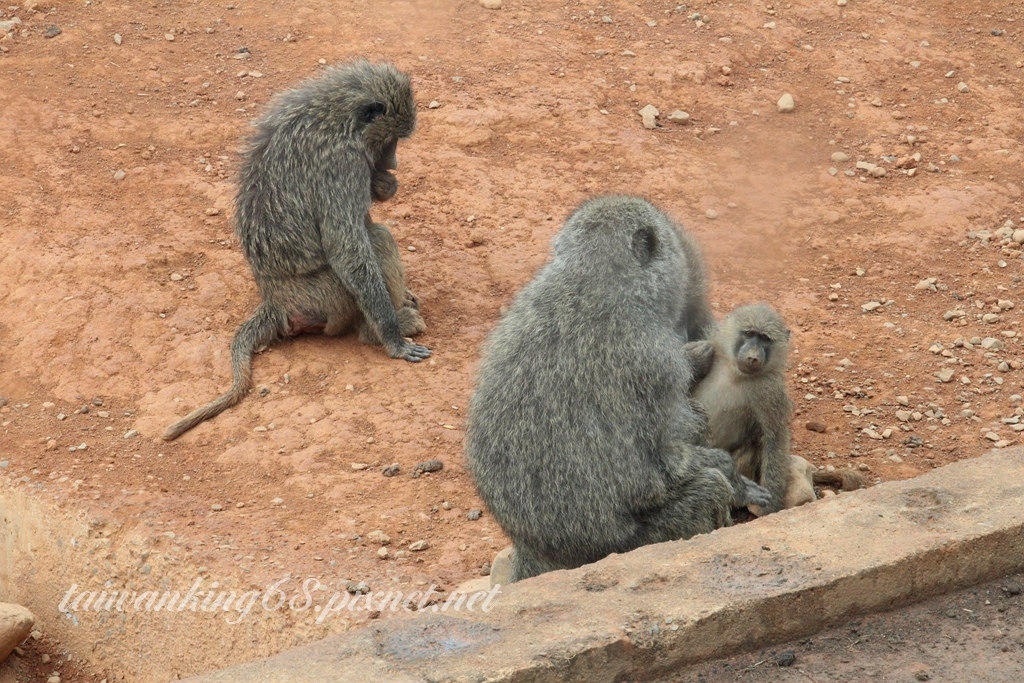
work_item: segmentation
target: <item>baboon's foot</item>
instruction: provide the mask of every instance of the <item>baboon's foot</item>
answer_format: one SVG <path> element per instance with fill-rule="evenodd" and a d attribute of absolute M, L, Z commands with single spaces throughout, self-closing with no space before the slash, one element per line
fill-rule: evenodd
<path fill-rule="evenodd" d="M 426 325 L 418 311 L 411 307 L 407 306 L 397 312 L 400 330 L 402 336 L 407 337 L 417 336 L 426 330 Z"/>

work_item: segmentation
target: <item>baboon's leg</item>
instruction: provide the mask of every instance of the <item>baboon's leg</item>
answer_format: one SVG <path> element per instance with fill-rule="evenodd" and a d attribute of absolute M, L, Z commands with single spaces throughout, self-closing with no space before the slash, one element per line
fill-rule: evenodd
<path fill-rule="evenodd" d="M 367 228 L 372 245 L 377 256 L 387 289 L 397 314 L 401 334 L 408 337 L 422 333 L 427 328 L 417 310 L 419 301 L 405 288 L 405 276 L 398 248 L 391 233 L 385 226 L 371 222 L 368 217 Z M 370 326 L 364 322 L 360 327 L 360 339 L 366 343 L 380 344 Z M 408 305 L 408 297 L 412 297 L 417 302 L 415 307 Z"/>
<path fill-rule="evenodd" d="M 658 510 L 645 514 L 640 521 L 642 526 L 634 540 L 634 545 L 639 546 L 673 540 L 686 539 L 698 534 L 708 533 L 718 528 L 732 525 L 731 504 L 733 489 L 725 475 L 719 469 L 707 468 L 698 471 L 692 479 L 672 490 L 673 500 Z"/>

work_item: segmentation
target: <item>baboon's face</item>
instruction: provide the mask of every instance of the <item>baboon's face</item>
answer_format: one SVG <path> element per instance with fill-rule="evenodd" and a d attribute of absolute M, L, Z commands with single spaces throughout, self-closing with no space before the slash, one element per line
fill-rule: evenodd
<path fill-rule="evenodd" d="M 773 341 L 768 337 L 754 330 L 745 329 L 740 331 L 734 346 L 734 356 L 738 370 L 745 375 L 757 375 L 767 366 L 771 359 Z"/>

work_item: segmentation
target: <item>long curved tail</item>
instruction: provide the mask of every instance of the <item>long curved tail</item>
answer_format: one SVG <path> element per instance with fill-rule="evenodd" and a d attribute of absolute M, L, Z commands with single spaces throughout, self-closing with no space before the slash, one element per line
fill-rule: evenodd
<path fill-rule="evenodd" d="M 850 491 L 868 487 L 868 480 L 864 475 L 857 471 L 845 469 L 838 469 L 830 472 L 826 471 L 815 471 L 813 474 L 813 482 L 816 486 L 821 484 L 838 487 L 843 491 Z"/>
<path fill-rule="evenodd" d="M 261 303 L 253 315 L 240 326 L 231 342 L 231 359 L 233 378 L 232 385 L 229 391 L 212 402 L 193 411 L 167 428 L 163 435 L 163 440 L 173 440 L 199 424 L 217 415 L 241 401 L 251 388 L 252 378 L 252 357 L 256 350 L 280 338 L 285 331 L 281 318 L 266 303 Z"/>

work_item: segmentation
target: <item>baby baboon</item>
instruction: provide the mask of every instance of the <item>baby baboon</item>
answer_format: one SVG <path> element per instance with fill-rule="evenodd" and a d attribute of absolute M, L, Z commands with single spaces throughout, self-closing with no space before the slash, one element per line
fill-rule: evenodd
<path fill-rule="evenodd" d="M 360 60 L 333 68 L 278 97 L 263 116 L 245 154 L 236 199 L 236 231 L 260 292 L 261 304 L 236 333 L 231 345 L 233 384 L 227 393 L 167 428 L 163 438 L 170 440 L 240 401 L 250 388 L 252 357 L 256 351 L 282 337 L 313 331 L 335 336 L 356 327 L 363 342 L 382 344 L 389 356 L 415 362 L 430 356 L 430 350 L 405 339 L 425 330 L 416 298 L 408 292 L 396 242 L 385 226 L 373 223 L 368 212 L 372 201 L 387 201 L 398 188 L 391 170 L 397 167 L 396 144 L 414 131 L 416 114 L 410 79 L 394 67 Z"/>
<path fill-rule="evenodd" d="M 711 446 L 730 451 L 739 471 L 768 490 L 771 498 L 763 513 L 775 512 L 783 508 L 791 470 L 789 425 L 792 407 L 786 388 L 783 372 L 787 358 L 789 331 L 779 314 L 767 304 L 761 303 L 737 308 L 721 322 L 710 341 L 687 345 L 701 347 L 713 346 L 713 363 L 707 375 L 694 390 L 694 398 L 704 409 L 708 418 L 708 441 Z M 687 348 L 687 356 L 694 355 Z"/>
<path fill-rule="evenodd" d="M 573 568 L 650 543 L 691 537 L 731 523 L 730 506 L 767 503 L 767 491 L 739 475 L 727 452 L 695 445 L 703 426 L 688 401 L 690 369 L 686 354 L 679 353 L 691 268 L 679 229 L 665 214 L 643 199 L 611 196 L 589 200 L 573 213 L 553 241 L 553 258 L 518 296 L 487 342 L 476 390 L 470 404 L 466 453 L 479 493 L 514 544 L 511 579 L 515 581 L 556 569 Z"/>

